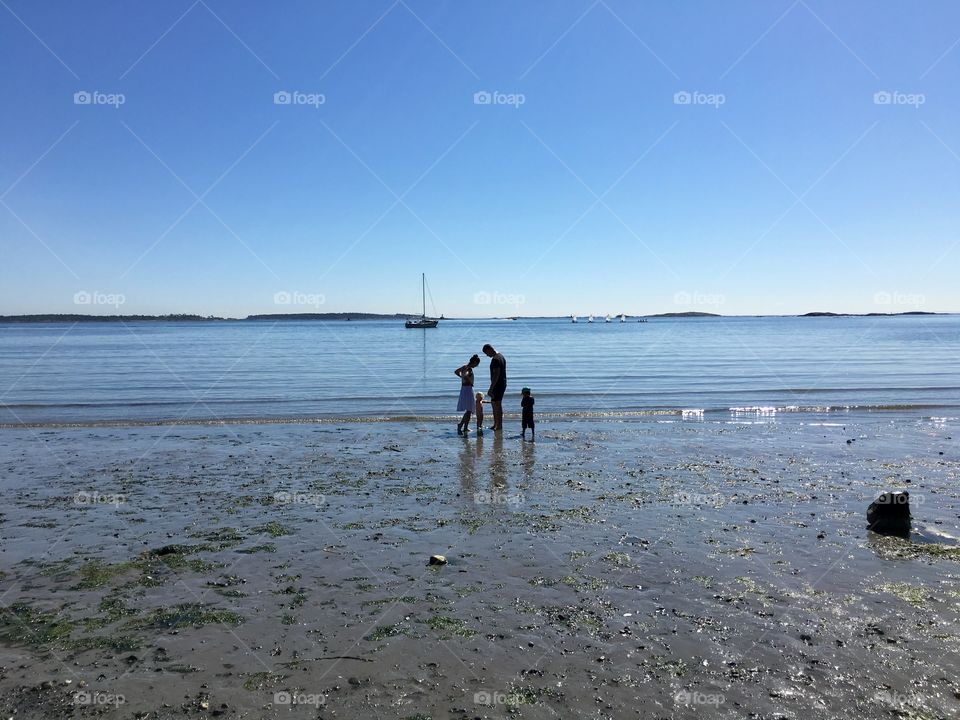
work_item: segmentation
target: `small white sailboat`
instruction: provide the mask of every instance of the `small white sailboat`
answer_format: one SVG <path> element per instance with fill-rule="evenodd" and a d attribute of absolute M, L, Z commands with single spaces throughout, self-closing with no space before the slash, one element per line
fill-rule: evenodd
<path fill-rule="evenodd" d="M 594 316 L 592 315 L 591 314 L 588 318 L 587 322 L 589 323 L 593 323 L 594 321 Z"/>
<path fill-rule="evenodd" d="M 612 320 L 611 316 L 609 314 L 605 316 L 605 318 L 604 322 L 606 323 L 610 323 Z"/>
<path fill-rule="evenodd" d="M 434 318 L 427 318 L 425 311 L 425 274 L 422 274 L 422 315 L 418 318 L 409 318 L 405 323 L 405 327 L 409 329 L 417 329 L 436 328 L 439 321 Z"/>
<path fill-rule="evenodd" d="M 626 316 L 625 314 L 621 314 L 619 318 L 621 323 L 626 323 L 627 321 Z"/>
<path fill-rule="evenodd" d="M 571 315 L 571 323 L 578 323 L 578 317 L 575 315 Z"/>

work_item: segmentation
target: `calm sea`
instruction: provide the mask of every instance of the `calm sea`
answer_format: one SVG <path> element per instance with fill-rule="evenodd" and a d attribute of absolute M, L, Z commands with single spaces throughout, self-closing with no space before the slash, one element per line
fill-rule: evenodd
<path fill-rule="evenodd" d="M 943 417 L 960 413 L 960 316 L 857 318 L 742 318 L 652 319 L 647 322 L 572 324 L 567 320 L 443 321 L 437 330 L 408 330 L 396 321 L 53 324 L 0 324 L 0 424 L 91 422 L 362 417 L 431 417 L 454 413 L 460 383 L 452 371 L 488 341 L 507 357 L 509 382 L 506 409 L 518 411 L 520 387 L 532 387 L 540 413 L 658 413 L 769 418 L 784 413 L 899 409 Z M 477 371 L 478 389 L 486 391 L 487 359 Z"/>

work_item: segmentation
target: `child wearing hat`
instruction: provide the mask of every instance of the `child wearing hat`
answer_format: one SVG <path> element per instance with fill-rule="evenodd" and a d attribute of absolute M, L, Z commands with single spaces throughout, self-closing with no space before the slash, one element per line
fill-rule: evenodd
<path fill-rule="evenodd" d="M 531 440 L 535 440 L 535 426 L 533 409 L 535 400 L 529 387 L 524 387 L 521 392 L 522 396 L 521 402 L 522 414 L 522 438 L 525 439 L 526 430 L 529 428 L 531 432 Z"/>

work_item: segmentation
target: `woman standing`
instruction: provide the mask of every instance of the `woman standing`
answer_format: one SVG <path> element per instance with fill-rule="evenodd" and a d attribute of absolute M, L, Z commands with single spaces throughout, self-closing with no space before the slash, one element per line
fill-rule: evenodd
<path fill-rule="evenodd" d="M 474 382 L 474 368 L 478 366 L 480 362 L 478 355 L 474 354 L 466 364 L 456 369 L 455 373 L 461 380 L 461 389 L 456 410 L 464 413 L 461 420 L 457 426 L 458 435 L 468 434 L 471 413 L 475 405 L 475 399 L 473 390 Z"/>

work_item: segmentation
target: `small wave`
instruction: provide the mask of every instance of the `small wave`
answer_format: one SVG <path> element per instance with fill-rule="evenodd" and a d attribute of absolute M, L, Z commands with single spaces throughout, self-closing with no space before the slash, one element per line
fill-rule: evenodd
<path fill-rule="evenodd" d="M 346 424 L 407 423 L 447 423 L 458 416 L 454 414 L 370 414 L 366 415 L 281 415 L 234 417 L 122 418 L 83 420 L 59 420 L 0 422 L 0 429 L 58 429 L 129 427 L 309 424 L 333 425 Z M 710 418 L 722 422 L 726 419 L 732 422 L 749 423 L 753 420 L 769 421 L 781 414 L 800 415 L 823 415 L 859 412 L 915 412 L 930 407 L 922 405 L 860 405 L 856 406 L 752 406 L 725 408 L 657 408 L 623 411 L 610 411 L 578 410 L 538 413 L 538 418 L 557 421 L 594 420 L 618 421 L 651 419 L 661 422 L 672 422 L 676 420 L 702 420 Z M 955 421 L 957 417 L 923 416 L 935 423 Z M 519 419 L 520 413 L 505 413 L 504 418 Z"/>

